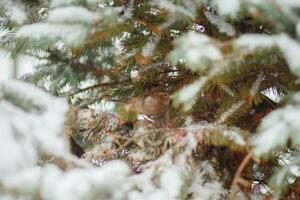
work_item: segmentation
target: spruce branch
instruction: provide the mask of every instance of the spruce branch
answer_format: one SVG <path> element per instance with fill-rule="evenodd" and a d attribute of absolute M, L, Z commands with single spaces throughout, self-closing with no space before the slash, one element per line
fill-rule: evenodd
<path fill-rule="evenodd" d="M 116 85 L 122 84 L 122 82 L 113 82 L 111 83 L 100 83 L 90 86 L 83 88 L 80 89 L 74 92 L 67 94 L 66 95 L 66 96 L 70 96 L 71 97 L 83 92 L 90 90 L 96 89 L 104 87 L 108 87 Z"/>

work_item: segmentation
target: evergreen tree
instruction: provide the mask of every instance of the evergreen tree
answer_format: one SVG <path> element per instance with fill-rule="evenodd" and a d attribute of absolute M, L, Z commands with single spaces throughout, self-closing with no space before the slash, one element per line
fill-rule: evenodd
<path fill-rule="evenodd" d="M 13 0 L 0 0 L 1 50 L 9 54 L 13 62 L 15 80 L 5 81 L 0 86 L 0 126 L 1 130 L 0 155 L 0 199 L 113 199 L 195 199 L 299 199 L 300 189 L 299 168 L 300 120 L 300 3 L 296 0 L 184 0 Z M 20 57 L 24 55 L 34 57 L 37 61 L 32 73 L 17 77 Z"/>

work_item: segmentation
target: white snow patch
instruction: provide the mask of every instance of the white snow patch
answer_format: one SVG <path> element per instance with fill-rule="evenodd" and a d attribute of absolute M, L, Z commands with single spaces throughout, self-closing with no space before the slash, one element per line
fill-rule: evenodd
<path fill-rule="evenodd" d="M 222 16 L 236 16 L 237 12 L 239 12 L 240 8 L 240 0 L 225 0 L 227 1 L 221 0 L 216 0 L 217 7 L 218 11 L 218 14 Z"/>
<path fill-rule="evenodd" d="M 39 154 L 43 152 L 48 153 L 52 153 L 61 156 L 66 149 L 66 145 L 62 137 L 62 129 L 63 127 L 65 114 L 67 110 L 67 104 L 63 100 L 51 96 L 29 84 L 18 81 L 7 81 L 1 84 L 0 96 L 2 97 L 0 103 L 0 127 L 2 135 L 2 140 L 0 140 L 1 151 L 0 152 L 0 159 L 2 164 L 0 166 L 0 178 L 25 167 L 31 166 L 37 162 Z M 24 110 L 26 106 L 30 110 L 28 111 Z"/>
<path fill-rule="evenodd" d="M 10 19 L 11 20 L 14 22 L 15 22 L 20 25 L 21 24 L 23 24 L 27 19 L 27 15 L 25 11 L 25 8 L 21 3 L 10 0 L 5 0 L 0 1 L 0 7 L 4 7 L 7 11 Z"/>
<path fill-rule="evenodd" d="M 300 1 L 296 0 L 276 0 L 277 3 L 281 6 L 286 7 L 284 6 L 291 7 L 300 7 Z"/>
<path fill-rule="evenodd" d="M 254 150 L 255 154 L 259 156 L 271 152 L 277 148 L 283 147 L 286 143 L 288 139 L 288 131 L 287 133 L 285 124 L 281 123 L 276 123 L 277 117 L 273 117 L 274 113 L 272 117 L 269 116 L 264 119 L 262 125 L 260 133 L 254 140 L 255 148 Z M 269 122 L 267 121 L 272 121 L 272 126 L 265 125 Z M 269 139 L 272 138 L 272 140 Z"/>
<path fill-rule="evenodd" d="M 194 71 L 198 71 L 200 69 L 207 66 L 204 64 L 210 61 L 217 61 L 223 59 L 222 54 L 220 50 L 211 42 L 210 38 L 205 35 L 200 33 L 190 32 L 175 40 L 175 46 L 176 46 L 175 50 L 170 54 L 169 59 L 171 62 L 176 63 L 182 60 L 186 63 L 188 68 Z"/>
<path fill-rule="evenodd" d="M 52 164 L 45 167 L 35 167 L 23 170 L 24 171 L 17 172 L 11 176 L 4 179 L 4 187 L 9 188 L 17 188 L 24 191 L 32 197 L 38 192 L 42 199 L 55 200 L 83 200 L 88 198 L 92 200 L 101 199 L 121 199 L 124 194 L 121 187 L 124 183 L 129 173 L 129 169 L 127 165 L 120 161 L 112 161 L 100 169 L 99 168 L 79 169 L 75 169 L 65 172 L 62 171 Z M 0 193 L 0 198 L 3 196 Z"/>
<path fill-rule="evenodd" d="M 95 23 L 98 19 L 99 18 L 97 14 L 91 11 L 90 11 L 83 7 L 77 6 L 69 6 L 67 7 L 57 8 L 50 12 L 48 19 L 48 22 L 55 23 L 71 23 L 69 24 L 76 23 L 80 23 L 91 24 Z"/>
<path fill-rule="evenodd" d="M 229 139 L 230 140 L 234 142 L 234 143 L 239 145 L 242 146 L 246 145 L 246 141 L 243 138 L 239 133 L 234 131 L 224 130 L 223 135 Z"/>
<path fill-rule="evenodd" d="M 204 163 L 201 163 L 199 168 L 194 172 L 193 177 L 192 183 L 189 187 L 188 189 L 188 193 L 192 194 L 191 199 L 192 200 L 200 200 L 219 199 L 223 199 L 220 197 L 225 197 L 227 193 L 226 189 L 223 188 L 221 183 L 217 180 L 214 180 L 207 182 L 205 176 L 208 176 L 213 177 L 215 172 L 214 171 L 212 166 L 207 162 L 202 162 Z"/>
<path fill-rule="evenodd" d="M 274 41 L 272 37 L 264 35 L 258 34 L 244 34 L 234 41 L 234 45 L 241 47 L 245 47 L 250 50 L 254 50 L 257 48 L 270 48 L 274 45 Z"/>
<path fill-rule="evenodd" d="M 193 19 L 196 15 L 197 1 L 193 1 L 189 0 L 182 1 L 182 5 L 177 5 L 173 3 L 169 0 L 153 0 L 159 7 L 167 10 L 172 13 L 176 15 L 176 13 Z"/>
<path fill-rule="evenodd" d="M 282 34 L 274 38 L 274 39 L 282 52 L 292 72 L 298 76 L 300 76 L 300 46 L 298 42 L 292 39 L 286 35 Z"/>
<path fill-rule="evenodd" d="M 48 185 L 56 188 L 52 194 L 49 186 L 48 189 L 47 196 L 49 195 L 50 199 L 55 200 L 63 199 L 68 200 L 83 200 L 90 196 L 89 200 L 90 199 L 105 199 L 109 198 L 114 199 L 122 198 L 123 194 L 122 188 L 118 187 L 122 185 L 126 179 L 127 175 L 129 174 L 129 170 L 128 166 L 124 163 L 120 161 L 113 161 L 99 169 L 95 168 L 86 170 L 87 169 L 76 169 L 69 171 L 58 178 L 55 183 Z"/>
<path fill-rule="evenodd" d="M 70 5 L 70 4 L 75 3 L 78 1 L 76 0 L 52 0 L 50 5 L 53 9 L 53 7 L 58 7 Z"/>
<path fill-rule="evenodd" d="M 38 40 L 46 42 L 50 40 L 52 41 L 50 42 L 56 42 L 60 40 L 64 41 L 67 45 L 73 46 L 77 46 L 83 43 L 85 40 L 88 34 L 87 27 L 79 24 L 77 25 L 57 24 L 41 23 L 38 23 L 34 24 L 22 26 L 18 31 L 17 30 L 16 37 L 21 38 L 27 38 L 35 40 Z"/>
<path fill-rule="evenodd" d="M 184 108 L 187 110 L 189 110 L 193 105 L 197 97 L 197 95 L 200 91 L 204 84 L 207 82 L 208 78 L 206 77 L 201 77 L 201 78 L 197 80 L 193 83 L 185 87 L 173 95 L 174 101 L 175 99 L 175 104 L 182 103 L 184 104 Z"/>
<path fill-rule="evenodd" d="M 166 192 L 171 199 L 176 199 L 176 197 L 179 197 L 183 183 L 181 173 L 179 168 L 178 170 L 178 167 L 173 166 L 167 169 L 161 174 L 160 179 L 161 188 L 162 188 L 164 192 Z"/>
<path fill-rule="evenodd" d="M 119 199 L 124 196 L 124 191 L 122 188 L 129 173 L 129 167 L 124 163 L 120 161 L 114 161 L 110 162 L 102 168 L 73 169 L 65 172 L 53 165 L 37 166 L 40 156 L 44 154 L 48 154 L 63 158 L 72 159 L 67 149 L 62 132 L 64 124 L 65 114 L 67 110 L 67 103 L 60 98 L 54 97 L 31 85 L 20 81 L 7 81 L 1 84 L 0 93 L 0 126 L 2 139 L 0 141 L 0 179 L 1 185 L 4 189 L 4 192 L 0 194 L 0 199 L 32 199 L 38 194 L 39 198 L 53 200 L 65 199 L 66 200 L 103 199 L 110 197 L 113 199 Z M 17 194 L 10 191 L 18 191 Z"/>
<path fill-rule="evenodd" d="M 12 62 L 10 58 L 9 53 L 4 51 L 0 50 L 0 81 L 2 80 L 6 80 L 12 77 Z"/>
<path fill-rule="evenodd" d="M 26 13 L 23 9 L 19 7 L 13 6 L 12 8 L 11 6 L 10 14 L 10 18 L 11 20 L 16 22 L 18 24 L 22 24 L 26 21 L 27 17 Z"/>
<path fill-rule="evenodd" d="M 225 21 L 223 19 L 216 15 L 210 12 L 206 11 L 205 14 L 206 18 L 208 19 L 210 23 L 216 26 L 220 32 L 228 35 L 229 36 L 235 36 L 236 32 L 233 26 Z"/>
<path fill-rule="evenodd" d="M 271 113 L 265 117 L 260 125 L 259 130 L 259 134 L 253 141 L 255 147 L 254 151 L 256 155 L 260 156 L 266 154 L 284 147 L 290 137 L 292 143 L 296 145 L 300 145 L 300 134 L 299 136 L 300 128 L 299 120 L 300 114 L 300 107 L 298 103 L 295 105 L 288 105 L 282 108 L 276 110 Z M 272 138 L 272 140 L 269 139 Z"/>

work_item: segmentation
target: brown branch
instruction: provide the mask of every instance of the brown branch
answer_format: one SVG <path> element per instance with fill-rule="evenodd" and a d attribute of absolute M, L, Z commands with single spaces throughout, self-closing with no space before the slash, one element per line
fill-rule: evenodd
<path fill-rule="evenodd" d="M 85 63 L 81 63 L 76 61 L 71 63 L 71 66 L 75 68 L 78 68 L 82 70 L 87 70 L 95 76 L 98 77 L 106 75 L 110 77 L 113 76 L 113 72 L 110 70 L 105 69 L 97 67 L 92 61 L 89 60 Z"/>
<path fill-rule="evenodd" d="M 236 195 L 238 187 L 239 181 L 240 183 L 241 175 L 242 171 L 243 171 L 249 162 L 252 158 L 253 155 L 252 152 L 249 152 L 245 157 L 239 166 L 235 174 L 231 187 L 229 196 L 229 200 L 236 200 Z"/>
<path fill-rule="evenodd" d="M 113 82 L 109 83 L 100 83 L 90 86 L 89 86 L 85 88 L 80 89 L 72 93 L 67 94 L 67 96 L 73 96 L 75 95 L 86 91 L 95 89 L 101 87 L 107 87 L 123 83 L 121 82 Z"/>

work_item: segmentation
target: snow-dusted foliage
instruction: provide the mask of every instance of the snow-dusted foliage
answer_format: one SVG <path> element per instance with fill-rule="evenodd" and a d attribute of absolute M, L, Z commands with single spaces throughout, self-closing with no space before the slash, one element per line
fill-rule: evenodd
<path fill-rule="evenodd" d="M 84 7 L 78 6 L 69 5 L 69 6 L 60 7 L 56 7 L 49 11 L 49 13 L 45 22 L 36 23 L 22 26 L 16 33 L 16 37 L 20 39 L 27 39 L 42 43 L 42 44 L 53 45 L 53 43 L 60 41 L 71 47 L 77 47 L 83 44 L 87 41 L 89 34 L 94 34 L 93 28 L 97 26 L 100 20 L 112 21 L 116 20 L 116 10 L 111 9 L 96 11 L 91 11 Z M 57 1 L 54 6 L 60 5 Z"/>
<path fill-rule="evenodd" d="M 206 182 L 204 177 L 213 175 L 213 170 L 208 170 L 209 165 L 207 162 L 205 168 L 192 169 L 190 165 L 193 151 L 197 145 L 196 134 L 190 133 L 172 148 L 168 150 L 157 160 L 147 163 L 140 174 L 130 175 L 129 167 L 124 162 L 118 161 L 111 161 L 100 168 L 90 166 L 84 161 L 80 161 L 70 155 L 63 135 L 63 125 L 67 107 L 64 101 L 30 85 L 19 81 L 8 81 L 1 84 L 0 107 L 1 130 L 0 155 L 1 166 L 0 167 L 1 199 L 12 199 L 39 198 L 53 200 L 59 200 L 108 199 L 114 200 L 129 199 L 162 199 L 167 200 L 182 199 L 188 194 L 195 199 L 204 199 L 219 198 L 226 195 L 226 191 L 216 177 L 210 182 Z M 85 168 L 68 169 L 68 161 Z M 48 160 L 42 160 L 47 154 Z M 62 159 L 56 163 L 55 159 Z M 213 189 L 218 189 L 217 194 Z M 198 179 L 193 179 L 194 175 Z"/>
<path fill-rule="evenodd" d="M 259 135 L 255 138 L 253 142 L 255 146 L 254 151 L 256 155 L 261 156 L 266 154 L 270 154 L 283 149 L 286 145 L 289 140 L 290 140 L 292 144 L 297 146 L 300 145 L 300 133 L 299 135 L 300 127 L 299 121 L 300 113 L 300 94 L 296 93 L 289 100 L 290 104 L 271 113 L 264 118 L 259 128 Z M 269 139 L 272 138 L 272 140 Z"/>
<path fill-rule="evenodd" d="M 194 71 L 197 71 L 207 67 L 207 63 L 211 61 L 217 61 L 222 59 L 222 53 L 209 37 L 205 35 L 200 33 L 191 32 L 175 40 L 175 49 L 170 55 L 169 60 L 174 63 L 186 63 L 187 67 Z"/>
<path fill-rule="evenodd" d="M 21 171 L 15 173 L 10 176 L 7 176 L 1 180 L 2 186 L 6 191 L 0 194 L 0 198 L 5 199 L 30 199 L 39 198 L 53 200 L 58 200 L 62 199 L 69 200 L 83 200 L 88 198 L 92 200 L 103 199 L 123 199 L 123 191 L 120 187 L 124 182 L 129 172 L 128 166 L 122 162 L 118 161 L 114 161 L 100 169 L 93 168 L 91 169 L 73 169 L 66 172 L 63 171 L 54 165 L 47 165 L 44 167 L 37 167 L 27 168 Z"/>
<path fill-rule="evenodd" d="M 95 168 L 85 169 L 75 169 L 65 172 L 52 164 L 46 165 L 47 162 L 51 163 L 52 159 L 58 158 L 65 159 L 69 159 L 72 157 L 68 151 L 67 145 L 62 134 L 64 121 L 67 108 L 66 102 L 61 99 L 52 96 L 28 84 L 17 81 L 8 81 L 1 84 L 0 97 L 1 142 L 0 143 L 0 178 L 1 188 L 0 199 L 30 199 L 37 198 L 58 200 L 59 199 L 73 200 L 78 199 L 109 199 L 121 199 L 121 189 L 114 187 L 123 183 L 129 172 L 128 166 L 121 162 L 113 162 L 100 170 Z M 41 161 L 48 154 L 50 160 Z M 38 166 L 40 162 L 44 164 Z"/>
<path fill-rule="evenodd" d="M 145 165 L 143 173 L 131 177 L 132 187 L 137 189 L 129 193 L 129 199 L 169 199 L 182 199 L 186 194 L 183 192 L 186 186 L 187 179 L 191 172 L 188 166 L 189 158 L 192 152 L 188 147 L 187 150 L 181 149 L 184 151 L 188 151 L 180 154 L 177 153 L 178 150 L 186 145 L 190 145 L 195 146 L 195 144 L 188 144 L 183 140 L 182 144 L 178 144 L 178 146 L 172 148 L 165 152 L 165 154 L 156 160 Z"/>
<path fill-rule="evenodd" d="M 54 8 L 55 7 L 59 7 L 68 6 L 76 3 L 77 2 L 79 1 L 77 0 L 52 0 L 50 4 L 50 6 Z"/>
<path fill-rule="evenodd" d="M 179 200 L 258 199 L 262 196 L 286 199 L 300 199 L 299 151 L 300 139 L 300 86 L 300 4 L 298 0 L 91 0 L 50 0 L 40 1 L 18 0 L 0 0 L 0 52 L 6 52 L 11 62 L 14 80 L 0 83 L 0 199 L 15 200 L 19 199 L 76 200 L 90 199 L 125 200 Z M 18 78 L 23 56 L 34 57 L 37 61 L 30 66 L 36 71 Z"/>
<path fill-rule="evenodd" d="M 156 4 L 161 8 L 165 9 L 169 11 L 174 15 L 176 16 L 177 15 L 191 18 L 195 18 L 195 17 L 197 14 L 197 6 L 199 6 L 201 1 L 197 0 L 196 1 L 192 0 L 180 1 L 175 2 L 171 0 L 153 0 L 153 4 Z"/>
<path fill-rule="evenodd" d="M 286 61 L 289 65 L 290 69 L 295 75 L 300 76 L 300 57 L 298 56 L 300 53 L 300 43 L 295 40 L 284 34 L 279 35 L 275 36 L 267 36 L 251 34 L 247 34 L 243 35 L 234 42 L 236 46 L 252 50 L 256 50 L 260 48 L 271 48 L 275 46 L 277 46 L 281 51 Z"/>
<path fill-rule="evenodd" d="M 16 1 L 12 0 L 1 0 L 0 3 L 0 8 L 2 7 L 8 11 L 8 15 L 9 15 L 11 20 L 18 24 L 23 24 L 27 19 L 27 14 L 25 11 L 25 7 L 21 3 L 19 0 Z"/>
<path fill-rule="evenodd" d="M 36 23 L 38 24 L 27 25 L 23 26 L 20 30 L 19 29 L 16 35 L 17 37 L 23 39 L 27 38 L 35 40 L 44 40 L 45 43 L 50 42 L 50 41 L 55 42 L 61 40 L 66 44 L 72 46 L 76 46 L 82 44 L 82 42 L 84 42 L 86 38 L 88 33 L 85 27 L 81 25 L 64 25 L 54 24 L 40 23 Z"/>
<path fill-rule="evenodd" d="M 242 9 L 242 8 L 247 9 L 250 11 L 254 11 L 256 10 L 255 6 L 267 7 L 271 5 L 268 4 L 270 3 L 263 0 L 229 0 L 225 1 L 219 0 L 215 0 L 213 1 L 217 8 L 218 13 L 221 17 L 222 16 L 228 17 L 226 16 L 236 17 L 238 12 Z M 300 6 L 300 5 L 299 1 L 295 0 L 275 0 L 272 5 L 275 5 L 281 8 L 287 9 L 292 8 L 299 8 Z"/>
<path fill-rule="evenodd" d="M 64 120 L 64 116 L 67 110 L 66 102 L 54 97 L 52 97 L 44 92 L 27 84 L 16 81 L 9 81 L 1 84 L 0 97 L 0 116 L 1 124 L 0 126 L 2 139 L 0 141 L 1 150 L 0 157 L 1 162 L 0 169 L 1 177 L 8 175 L 24 168 L 32 166 L 36 164 L 43 153 L 47 154 L 49 153 L 61 156 L 67 147 L 61 138 L 63 137 L 61 131 L 63 127 Z"/>
<path fill-rule="evenodd" d="M 208 79 L 207 77 L 203 77 L 182 89 L 176 93 L 174 95 L 175 104 L 179 104 L 183 103 L 186 110 L 189 110 L 194 104 L 198 94 L 203 86 L 206 82 Z"/>
<path fill-rule="evenodd" d="M 290 158 L 290 156 L 285 156 L 290 160 L 285 161 L 285 163 L 276 170 L 270 181 L 270 185 L 274 190 L 276 193 L 277 194 L 281 194 L 287 190 L 288 189 L 288 185 L 296 179 L 299 175 L 299 172 L 300 158 L 298 153 L 295 158 Z"/>
<path fill-rule="evenodd" d="M 205 12 L 205 15 L 211 24 L 215 25 L 221 33 L 225 34 L 229 36 L 234 36 L 235 34 L 235 30 L 233 26 L 232 25 L 228 23 L 220 17 L 210 12 Z"/>
<path fill-rule="evenodd" d="M 193 176 L 193 180 L 192 184 L 188 187 L 188 192 L 193 194 L 191 200 L 210 199 L 220 199 L 225 197 L 227 193 L 227 192 L 222 186 L 216 179 L 210 182 L 206 182 L 204 178 L 207 175 L 211 177 L 217 177 L 212 166 L 207 162 L 203 162 L 202 164 L 201 162 L 199 169 L 195 172 Z M 199 185 L 203 185 L 200 188 Z"/>
<path fill-rule="evenodd" d="M 97 22 L 97 20 L 99 20 L 97 13 L 95 13 L 86 9 L 86 8 L 78 6 L 67 6 L 69 7 L 64 7 L 55 9 L 49 14 L 48 18 L 48 22 L 55 23 L 68 23 L 72 24 L 73 23 L 77 23 L 92 24 Z"/>
<path fill-rule="evenodd" d="M 265 35 L 255 34 L 245 34 L 236 39 L 234 43 L 234 44 L 239 47 L 243 47 L 248 49 L 250 50 L 254 50 L 257 48 L 270 48 L 274 45 L 274 41 L 273 38 Z"/>
<path fill-rule="evenodd" d="M 228 0 L 225 2 L 221 0 L 216 0 L 216 1 L 218 12 L 221 16 L 225 16 L 227 15 L 232 16 L 236 16 L 236 15 L 240 8 L 240 4 L 241 4 L 240 0 Z"/>
<path fill-rule="evenodd" d="M 214 171 L 211 165 L 205 162 L 195 169 L 191 167 L 193 149 L 194 150 L 197 146 L 197 135 L 192 133 L 192 132 L 180 140 L 175 146 L 168 150 L 160 157 L 154 161 L 149 162 L 143 166 L 144 171 L 140 174 L 134 175 L 129 178 L 129 185 L 132 189 L 127 196 L 132 200 L 139 199 L 152 200 L 157 199 L 161 200 L 170 199 L 185 199 L 188 194 L 193 199 L 200 199 L 204 200 L 213 199 L 220 199 L 226 195 L 227 191 L 222 186 L 217 177 L 214 177 Z M 212 180 L 206 183 L 205 182 L 205 176 L 209 176 Z M 218 192 L 213 191 L 217 188 Z"/>

